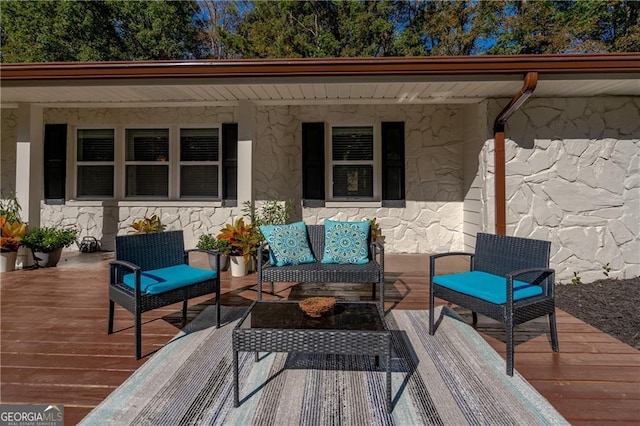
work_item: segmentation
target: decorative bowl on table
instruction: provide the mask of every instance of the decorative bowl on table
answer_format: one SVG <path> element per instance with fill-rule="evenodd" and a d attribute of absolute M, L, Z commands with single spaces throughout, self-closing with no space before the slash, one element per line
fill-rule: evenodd
<path fill-rule="evenodd" d="M 331 311 L 336 304 L 336 297 L 309 297 L 299 302 L 299 306 L 306 315 L 313 318 L 318 318 Z"/>

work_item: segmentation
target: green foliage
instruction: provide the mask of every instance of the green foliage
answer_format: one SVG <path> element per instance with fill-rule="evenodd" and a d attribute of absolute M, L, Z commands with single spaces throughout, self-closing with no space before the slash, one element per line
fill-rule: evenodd
<path fill-rule="evenodd" d="M 604 277 L 609 277 L 610 272 L 611 270 L 610 263 L 607 263 L 607 264 L 603 266 L 603 274 L 606 276 Z"/>
<path fill-rule="evenodd" d="M 131 227 L 132 227 L 134 232 L 139 234 L 158 233 L 164 231 L 165 227 L 161 222 L 160 218 L 154 213 L 151 217 L 145 217 L 136 221 L 132 223 Z"/>
<path fill-rule="evenodd" d="M 581 279 L 581 277 L 577 274 L 579 273 L 575 271 L 573 272 L 574 276 L 571 281 L 573 285 L 582 284 Z"/>
<path fill-rule="evenodd" d="M 143 1 L 121 0 L 69 1 L 41 0 L 37 1 L 23 1 L 9 0 L 2 2 L 0 15 L 2 44 L 1 49 L 2 62 L 98 61 L 119 60 L 185 59 L 202 56 L 198 39 L 199 27 L 193 21 L 194 14 L 199 10 L 196 1 Z"/>
<path fill-rule="evenodd" d="M 199 237 L 199 240 L 196 246 L 197 248 L 205 250 L 214 250 L 218 251 L 223 255 L 229 255 L 231 252 L 231 244 L 226 240 L 222 240 L 217 238 L 211 234 L 204 234 Z"/>
<path fill-rule="evenodd" d="M 266 201 L 258 210 L 255 205 L 255 201 L 246 201 L 242 210 L 245 215 L 250 221 L 254 233 L 260 241 L 265 240 L 259 228 L 262 225 L 280 225 L 289 223 L 291 215 L 293 211 L 293 202 L 290 200 L 282 200 L 279 195 L 275 195 L 273 199 Z"/>
<path fill-rule="evenodd" d="M 69 247 L 77 241 L 78 230 L 72 228 L 38 227 L 24 236 L 21 241 L 21 245 L 33 250 L 44 252 L 49 252 L 58 248 Z"/>

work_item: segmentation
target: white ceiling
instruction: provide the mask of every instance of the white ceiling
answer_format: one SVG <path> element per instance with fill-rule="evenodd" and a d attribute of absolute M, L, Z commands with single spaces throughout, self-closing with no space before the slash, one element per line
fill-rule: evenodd
<path fill-rule="evenodd" d="M 240 101 L 247 100 L 263 105 L 302 104 L 356 104 L 405 103 L 409 104 L 432 103 L 473 103 L 489 98 L 511 98 L 522 86 L 522 75 L 507 76 L 429 77 L 372 77 L 364 78 L 350 77 L 318 79 L 290 78 L 265 78 L 258 82 L 245 79 L 227 80 L 215 79 L 181 79 L 114 81 L 113 80 L 28 82 L 13 83 L 5 81 L 0 89 L 0 100 L 3 107 L 11 107 L 21 103 L 34 103 L 49 107 L 97 107 L 224 105 L 235 105 Z M 610 75 L 605 78 L 592 75 L 541 75 L 532 97 L 554 97 L 629 96 L 640 96 L 640 77 L 640 73 Z"/>

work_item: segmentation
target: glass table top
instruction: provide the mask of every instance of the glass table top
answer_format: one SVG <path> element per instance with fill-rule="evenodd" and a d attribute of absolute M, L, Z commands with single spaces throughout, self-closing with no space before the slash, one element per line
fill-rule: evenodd
<path fill-rule="evenodd" d="M 376 303 L 350 302 L 338 302 L 333 309 L 319 318 L 313 318 L 306 315 L 298 305 L 298 301 L 260 301 L 254 303 L 249 313 L 237 327 L 241 329 L 295 329 L 338 330 L 379 331 L 384 331 L 386 328 Z"/>

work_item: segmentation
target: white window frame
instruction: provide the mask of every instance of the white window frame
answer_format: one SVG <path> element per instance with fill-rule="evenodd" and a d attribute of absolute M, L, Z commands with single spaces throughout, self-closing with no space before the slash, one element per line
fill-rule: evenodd
<path fill-rule="evenodd" d="M 380 123 L 364 122 L 366 123 L 329 123 L 326 133 L 326 138 L 325 163 L 329 167 L 325 167 L 326 173 L 325 179 L 326 197 L 327 202 L 361 202 L 365 203 L 370 202 L 380 202 L 381 198 L 381 181 L 382 177 L 381 172 L 380 157 L 381 159 Z M 373 131 L 373 160 L 348 161 L 333 160 L 332 156 L 333 146 L 333 131 L 334 127 L 371 127 Z M 335 197 L 333 193 L 333 173 L 334 165 L 345 165 L 343 164 L 356 165 L 360 164 L 373 166 L 373 193 L 372 197 Z"/>
<path fill-rule="evenodd" d="M 73 180 L 73 190 L 74 198 L 81 200 L 111 200 L 116 198 L 118 192 L 117 183 L 118 167 L 117 169 L 118 149 L 118 132 L 116 126 L 102 125 L 96 125 L 92 126 L 73 126 L 73 150 L 72 154 L 73 158 L 73 168 L 72 172 Z M 78 133 L 82 130 L 109 130 L 113 131 L 113 138 L 114 160 L 109 162 L 105 161 L 78 161 Z M 81 166 L 106 166 L 109 165 L 113 167 L 113 193 L 111 197 L 107 197 L 86 195 L 80 196 L 78 192 L 79 174 L 77 169 Z"/>
<path fill-rule="evenodd" d="M 222 158 L 223 154 L 222 149 L 222 128 L 221 124 L 211 125 L 203 124 L 201 125 L 193 125 L 179 126 L 177 130 L 177 154 L 178 158 L 177 175 L 177 189 L 179 199 L 184 200 L 209 200 L 222 200 Z M 181 144 L 181 138 L 182 130 L 189 130 L 192 129 L 216 129 L 218 134 L 218 161 L 184 161 L 180 158 Z M 199 166 L 203 165 L 212 167 L 217 166 L 218 182 L 217 197 L 213 198 L 204 197 L 184 196 L 181 194 L 182 166 Z"/>

